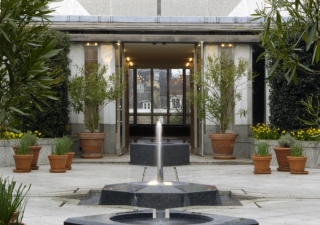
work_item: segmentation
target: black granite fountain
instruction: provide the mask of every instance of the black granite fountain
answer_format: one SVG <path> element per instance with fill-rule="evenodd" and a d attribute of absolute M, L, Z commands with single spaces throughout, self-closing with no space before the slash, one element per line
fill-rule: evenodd
<path fill-rule="evenodd" d="M 143 182 L 137 182 L 117 184 L 107 185 L 103 188 L 98 205 L 123 205 L 147 208 L 151 209 L 132 212 L 86 216 L 80 217 L 68 218 L 63 225 L 109 225 L 132 224 L 167 225 L 193 224 L 214 225 L 258 225 L 257 221 L 250 219 L 225 216 L 197 213 L 175 210 L 173 208 L 192 206 L 217 206 L 221 205 L 221 199 L 218 189 L 214 186 L 193 183 L 177 182 L 164 182 L 163 177 L 163 171 L 162 148 L 161 140 L 162 126 L 158 120 L 156 127 L 157 131 L 157 181 Z"/>

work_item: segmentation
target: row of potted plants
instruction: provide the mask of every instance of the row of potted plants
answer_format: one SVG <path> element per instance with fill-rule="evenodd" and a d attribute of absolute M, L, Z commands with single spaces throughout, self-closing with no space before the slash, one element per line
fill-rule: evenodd
<path fill-rule="evenodd" d="M 285 133 L 283 136 L 282 134 L 278 140 L 279 146 L 275 146 L 273 149 L 275 153 L 279 167 L 276 169 L 279 171 L 289 171 L 293 174 L 308 174 L 308 171 L 305 171 L 305 168 L 308 157 L 303 155 L 304 149 L 309 146 L 304 146 L 300 140 L 297 140 L 290 135 L 290 133 Z M 270 168 L 270 164 L 272 157 L 270 153 L 270 147 L 267 140 L 259 140 L 256 147 L 255 152 L 252 156 L 252 159 L 254 163 L 254 174 L 270 174 L 271 172 Z"/>
<path fill-rule="evenodd" d="M 37 165 L 40 149 L 41 151 L 41 146 L 37 145 L 37 139 L 38 139 L 36 135 L 31 133 L 24 133 L 19 141 L 19 145 L 11 147 L 14 149 L 14 153 L 13 157 L 15 162 L 16 169 L 12 170 L 15 172 L 19 172 L 20 173 L 25 172 L 29 172 L 32 170 L 36 170 L 40 167 Z M 71 169 L 72 160 L 74 156 L 75 152 L 70 152 L 70 149 L 74 141 L 65 136 L 60 138 L 55 138 L 54 143 L 52 146 L 51 155 L 47 155 L 51 166 L 50 172 L 59 173 L 65 172 Z"/>

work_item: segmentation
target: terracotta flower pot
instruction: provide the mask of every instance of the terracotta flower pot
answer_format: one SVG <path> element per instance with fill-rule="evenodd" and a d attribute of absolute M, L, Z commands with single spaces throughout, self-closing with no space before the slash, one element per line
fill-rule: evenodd
<path fill-rule="evenodd" d="M 75 154 L 75 152 L 67 152 L 69 153 L 64 153 L 68 156 L 65 167 L 67 170 L 71 170 L 72 169 L 71 164 L 72 166 L 72 161 Z"/>
<path fill-rule="evenodd" d="M 68 156 L 69 155 L 48 155 L 48 157 L 50 164 L 51 169 L 49 171 L 53 173 L 62 173 L 66 172 L 67 169 L 65 167 Z"/>
<path fill-rule="evenodd" d="M 305 156 L 301 157 L 293 157 L 289 156 L 287 157 L 289 162 L 291 171 L 289 172 L 292 174 L 308 174 L 308 171 L 305 171 L 306 162 L 308 158 L 308 157 Z"/>
<path fill-rule="evenodd" d="M 38 166 L 37 165 L 37 164 L 39 156 L 40 151 L 42 147 L 43 146 L 31 146 L 30 149 L 31 150 L 34 157 L 33 158 L 31 165 L 31 169 L 34 170 L 36 170 L 40 167 Z"/>
<path fill-rule="evenodd" d="M 288 172 L 290 171 L 290 167 L 289 162 L 287 158 L 287 156 L 291 156 L 290 155 L 291 148 L 281 147 L 279 146 L 277 146 L 273 148 L 275 152 L 277 159 L 277 160 L 279 167 L 276 169 L 279 171 L 284 171 Z"/>
<path fill-rule="evenodd" d="M 27 155 L 13 155 L 14 161 L 15 161 L 16 169 L 12 170 L 15 172 L 21 173 L 26 172 L 30 172 L 31 170 L 31 164 L 33 157 L 33 155 L 31 154 Z"/>
<path fill-rule="evenodd" d="M 210 137 L 214 153 L 213 158 L 216 159 L 234 159 L 237 157 L 233 156 L 234 143 L 237 137 L 237 134 L 233 133 L 223 133 L 225 134 L 219 133 L 213 133 L 209 134 L 209 138 Z"/>
<path fill-rule="evenodd" d="M 263 157 L 261 156 L 252 155 L 252 159 L 254 163 L 254 174 L 269 174 L 271 173 L 270 164 L 272 157 L 271 155 Z"/>
<path fill-rule="evenodd" d="M 79 139 L 80 139 L 81 151 L 81 158 L 101 158 L 103 157 L 102 150 L 103 145 L 105 136 L 105 134 L 104 132 L 96 133 L 91 133 L 87 132 L 85 133 L 78 133 Z"/>

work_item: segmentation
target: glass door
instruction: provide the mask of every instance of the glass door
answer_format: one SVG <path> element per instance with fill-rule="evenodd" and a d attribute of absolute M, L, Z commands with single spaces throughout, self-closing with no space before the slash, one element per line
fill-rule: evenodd
<path fill-rule="evenodd" d="M 125 95 L 123 94 L 122 98 L 117 99 L 116 102 L 116 152 L 119 156 L 124 154 L 122 150 L 125 146 L 125 142 L 126 138 L 125 136 L 125 132 L 121 132 L 122 130 L 124 131 L 125 126 L 125 122 L 121 120 L 125 118 L 126 118 L 123 114 L 125 111 L 123 102 L 125 102 Z M 124 80 L 124 74 L 125 68 L 124 59 L 124 55 L 123 46 L 121 42 L 117 42 L 115 46 L 116 69 L 115 73 L 121 72 L 122 76 L 121 80 L 116 81 L 118 82 L 123 82 Z"/>
<path fill-rule="evenodd" d="M 194 140 L 193 138 L 195 150 L 197 155 L 203 156 L 204 154 L 204 149 L 203 151 L 204 143 L 204 139 L 203 139 L 205 123 L 205 119 L 199 119 L 197 116 L 197 111 L 196 107 L 194 107 L 193 118 L 194 128 L 193 132 L 194 136 Z M 201 66 L 201 63 L 203 59 L 203 48 L 204 50 L 203 42 L 201 42 L 195 45 L 194 58 L 194 69 L 195 73 L 200 69 L 202 74 L 203 74 L 203 70 Z M 202 90 L 203 89 L 199 86 L 195 86 L 193 87 L 196 91 L 201 92 Z"/>
<path fill-rule="evenodd" d="M 189 129 L 190 121 L 190 107 L 187 107 L 186 95 L 186 91 L 188 91 L 190 86 L 190 69 L 181 68 L 173 69 L 166 69 L 150 68 L 146 69 L 129 69 L 129 120 L 131 127 L 144 127 L 145 131 L 149 127 L 151 131 L 159 118 L 164 126 L 164 135 L 166 135 L 166 127 L 171 126 L 172 129 L 179 127 L 186 130 L 190 133 Z M 139 133 L 143 135 L 144 130 Z M 172 132 L 175 135 L 179 135 Z"/>

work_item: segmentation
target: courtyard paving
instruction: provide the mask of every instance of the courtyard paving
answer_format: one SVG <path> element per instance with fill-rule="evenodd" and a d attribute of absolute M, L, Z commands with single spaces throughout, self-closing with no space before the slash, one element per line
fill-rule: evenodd
<path fill-rule="evenodd" d="M 191 165 L 164 168 L 164 181 L 176 181 L 178 176 L 179 181 L 214 185 L 222 192 L 231 192 L 233 196 L 241 201 L 242 206 L 223 206 L 187 207 L 182 210 L 255 219 L 261 225 L 320 225 L 320 169 L 307 168 L 309 175 L 294 175 L 287 172 L 279 172 L 272 166 L 272 174 L 257 175 L 253 174 L 253 166 L 250 159 L 237 159 L 233 161 L 223 161 L 213 160 L 211 156 L 203 157 L 191 155 Z M 100 190 L 105 185 L 110 184 L 153 180 L 156 179 L 156 167 L 134 166 L 129 164 L 129 155 L 117 156 L 106 155 L 103 159 L 92 160 L 88 159 L 75 159 L 71 170 L 61 174 L 49 173 L 49 165 L 40 165 L 40 169 L 27 173 L 12 173 L 13 167 L 0 167 L 0 173 L 1 177 L 11 177 L 19 183 L 32 185 L 28 194 L 29 198 L 24 217 L 24 222 L 28 225 L 62 225 L 67 218 L 89 215 L 105 214 L 135 210 L 131 207 L 77 205 L 81 200 L 65 196 L 77 197 L 85 195 L 91 190 Z"/>

